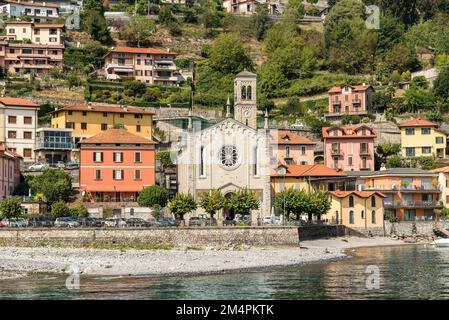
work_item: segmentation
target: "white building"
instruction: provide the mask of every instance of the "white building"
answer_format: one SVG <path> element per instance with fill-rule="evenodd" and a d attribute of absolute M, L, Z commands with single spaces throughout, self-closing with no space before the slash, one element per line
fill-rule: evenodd
<path fill-rule="evenodd" d="M 8 150 L 12 151 L 23 157 L 24 162 L 33 162 L 35 159 L 35 153 L 34 155 L 36 131 L 38 122 L 38 115 L 39 105 L 29 101 L 20 98 L 0 97 L 0 142 L 3 142 Z"/>
<path fill-rule="evenodd" d="M 270 172 L 271 168 L 269 149 L 271 136 L 268 128 L 267 117 L 263 129 L 257 129 L 256 75 L 247 71 L 243 71 L 236 76 L 234 84 L 234 118 L 231 118 L 229 101 L 227 107 L 227 115 L 224 120 L 203 130 L 193 128 L 190 121 L 189 128 L 184 141 L 179 144 L 178 169 L 179 192 L 192 194 L 197 200 L 203 193 L 213 189 L 219 189 L 225 197 L 229 197 L 238 190 L 246 189 L 255 193 L 259 200 L 260 208 L 251 212 L 251 220 L 253 224 L 260 222 L 263 216 L 270 215 L 271 197 Z M 226 208 L 216 216 L 217 220 L 233 220 L 235 215 L 232 209 Z M 203 209 L 196 209 L 196 215 L 204 214 Z"/>
<path fill-rule="evenodd" d="M 288 0 L 223 0 L 223 6 L 226 12 L 234 14 L 251 15 L 255 13 L 258 5 L 262 5 L 266 6 L 270 14 L 283 14 L 286 4 Z"/>
<path fill-rule="evenodd" d="M 59 18 L 59 5 L 45 2 L 40 2 L 42 3 L 31 1 L 28 2 L 24 1 L 18 0 L 16 1 L 8 1 L 4 4 L 0 5 L 0 11 L 3 16 L 7 16 L 8 18 L 31 17 L 32 22 L 36 23 L 49 21 L 50 20 Z"/>

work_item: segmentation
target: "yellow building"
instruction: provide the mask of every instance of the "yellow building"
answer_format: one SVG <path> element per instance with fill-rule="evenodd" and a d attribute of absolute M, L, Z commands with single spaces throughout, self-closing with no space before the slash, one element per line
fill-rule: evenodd
<path fill-rule="evenodd" d="M 439 129 L 437 124 L 429 121 L 418 118 L 398 125 L 401 131 L 401 153 L 403 157 L 411 157 L 430 156 L 441 159 L 446 158 L 446 142 L 447 134 L 443 131 Z"/>
<path fill-rule="evenodd" d="M 274 197 L 276 193 L 278 193 L 290 188 L 298 189 L 298 190 L 302 189 L 310 192 L 316 190 L 321 190 L 325 191 L 334 190 L 345 190 L 345 185 L 348 181 L 347 174 L 340 170 L 329 168 L 322 165 L 280 165 L 271 175 L 272 192 Z"/>
<path fill-rule="evenodd" d="M 384 209 L 383 200 L 386 196 L 379 192 L 373 191 L 333 191 L 329 193 L 331 200 L 331 208 L 326 215 L 322 216 L 322 220 L 332 223 L 337 223 L 342 224 L 351 228 L 368 228 L 383 227 L 384 223 Z"/>
<path fill-rule="evenodd" d="M 51 113 L 51 124 L 52 128 L 66 128 L 73 129 L 72 135 L 75 145 L 81 140 L 92 136 L 112 128 L 123 127 L 130 132 L 146 138 L 151 138 L 152 130 L 152 119 L 153 113 L 144 110 L 140 108 L 127 106 L 101 105 L 87 104 L 68 106 L 61 109 L 57 109 Z"/>

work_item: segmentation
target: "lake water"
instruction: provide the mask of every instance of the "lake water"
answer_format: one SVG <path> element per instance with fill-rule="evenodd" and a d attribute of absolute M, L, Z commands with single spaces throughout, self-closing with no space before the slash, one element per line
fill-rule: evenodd
<path fill-rule="evenodd" d="M 65 286 L 65 277 L 57 277 L 41 275 L 31 279 L 15 280 L 5 280 L 0 282 L 0 299 L 174 299 L 385 299 L 449 299 L 449 248 L 436 248 L 425 245 L 411 246 L 367 248 L 358 249 L 352 252 L 353 258 L 334 262 L 291 267 L 265 271 L 200 276 L 168 277 L 115 277 L 111 278 L 93 277 L 81 277 L 80 290 L 76 292 L 69 291 Z M 379 283 L 367 270 L 368 265 L 375 272 L 379 270 Z"/>

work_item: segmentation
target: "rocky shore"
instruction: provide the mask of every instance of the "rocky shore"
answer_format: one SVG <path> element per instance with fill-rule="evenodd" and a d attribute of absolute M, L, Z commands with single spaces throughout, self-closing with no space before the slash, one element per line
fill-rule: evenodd
<path fill-rule="evenodd" d="M 280 266 L 296 265 L 342 258 L 346 257 L 344 249 L 368 246 L 391 245 L 401 244 L 404 242 L 385 238 L 372 238 L 368 239 L 356 238 L 340 238 L 325 240 L 305 241 L 301 243 L 301 247 L 277 247 L 215 248 L 211 247 L 203 248 L 176 248 L 169 250 L 147 250 L 125 249 L 118 250 L 74 248 L 40 247 L 2 247 L 0 251 L 0 277 L 5 278 L 21 276 L 32 273 L 67 273 L 71 270 L 76 270 L 85 275 L 106 275 L 110 276 L 139 275 L 158 275 L 181 274 L 212 273 L 231 271 L 239 271 Z"/>

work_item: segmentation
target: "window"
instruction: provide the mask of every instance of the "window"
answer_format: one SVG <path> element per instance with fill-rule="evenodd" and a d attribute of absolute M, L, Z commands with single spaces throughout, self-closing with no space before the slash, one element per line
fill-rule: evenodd
<path fill-rule="evenodd" d="M 57 42 L 57 37 L 50 37 L 49 40 L 49 42 Z"/>
<path fill-rule="evenodd" d="M 16 139 L 17 137 L 17 132 L 15 131 L 8 131 L 8 138 L 11 139 Z"/>
<path fill-rule="evenodd" d="M 136 125 L 136 132 L 141 132 L 141 125 Z"/>
<path fill-rule="evenodd" d="M 123 153 L 121 152 L 114 152 L 114 162 L 120 163 L 123 162 Z"/>
<path fill-rule="evenodd" d="M 354 224 L 354 212 L 351 210 L 349 213 L 349 222 L 350 224 Z"/>
<path fill-rule="evenodd" d="M 124 178 L 124 171 L 122 170 L 114 170 L 113 173 L 113 179 L 116 180 L 123 180 Z"/>
<path fill-rule="evenodd" d="M 219 155 L 221 164 L 226 167 L 231 167 L 235 166 L 238 160 L 238 155 L 237 148 L 234 146 L 230 145 L 226 145 L 221 148 Z"/>
<path fill-rule="evenodd" d="M 96 162 L 103 162 L 103 152 L 94 152 L 93 155 L 93 161 Z"/>
<path fill-rule="evenodd" d="M 422 147 L 422 152 L 423 154 L 427 154 L 431 153 L 431 147 Z"/>
<path fill-rule="evenodd" d="M 124 118 L 124 113 L 120 113 L 120 118 Z"/>
<path fill-rule="evenodd" d="M 309 163 L 306 161 L 302 161 L 301 160 L 300 165 L 306 165 Z"/>
<path fill-rule="evenodd" d="M 73 113 L 73 111 L 69 110 L 68 113 L 68 115 L 72 115 Z"/>
<path fill-rule="evenodd" d="M 435 140 L 436 143 L 439 144 L 443 144 L 444 142 L 444 138 L 442 137 L 436 137 Z"/>
<path fill-rule="evenodd" d="M 15 116 L 8 116 L 8 123 L 11 124 L 16 124 L 17 122 L 17 117 Z"/>
<path fill-rule="evenodd" d="M 101 175 L 101 170 L 97 169 L 95 171 L 95 180 L 102 180 Z"/>
<path fill-rule="evenodd" d="M 354 197 L 351 195 L 348 200 L 349 200 L 349 202 L 348 206 L 352 208 L 353 206 L 354 208 Z"/>
<path fill-rule="evenodd" d="M 141 180 L 141 171 L 140 169 L 136 169 L 135 172 L 135 180 Z"/>
<path fill-rule="evenodd" d="M 22 49 L 22 54 L 31 54 L 32 52 L 32 50 L 30 49 Z"/>
<path fill-rule="evenodd" d="M 375 196 L 372 196 L 371 199 L 371 207 L 374 208 L 376 207 L 376 200 Z"/>
<path fill-rule="evenodd" d="M 431 129 L 429 128 L 422 128 L 421 130 L 421 134 L 424 135 L 430 135 L 431 133 Z"/>
<path fill-rule="evenodd" d="M 36 43 L 40 43 L 40 37 L 36 37 L 35 40 Z M 38 50 L 38 54 L 43 54 L 43 50 Z M 39 52 L 40 51 L 42 52 Z"/>
<path fill-rule="evenodd" d="M 139 152 L 135 152 L 135 160 L 133 161 L 137 162 L 141 162 L 141 153 Z"/>
<path fill-rule="evenodd" d="M 11 48 L 9 49 L 9 53 L 14 54 L 15 53 L 15 49 Z"/>
<path fill-rule="evenodd" d="M 306 147 L 305 146 L 301 146 L 301 153 L 302 155 L 306 155 Z"/>
<path fill-rule="evenodd" d="M 361 219 L 365 219 L 364 212 L 364 210 L 362 210 L 361 213 Z"/>
<path fill-rule="evenodd" d="M 151 59 L 145 59 L 145 65 L 151 65 Z"/>
<path fill-rule="evenodd" d="M 24 139 L 32 139 L 32 132 L 28 131 L 25 131 L 24 134 Z"/>
<path fill-rule="evenodd" d="M 74 129 L 75 129 L 75 125 L 74 122 L 66 122 L 66 124 L 65 128 Z"/>
<path fill-rule="evenodd" d="M 251 86 L 247 86 L 247 99 L 250 100 L 252 99 L 252 88 Z"/>
<path fill-rule="evenodd" d="M 28 124 L 31 125 L 32 123 L 32 117 L 26 116 L 24 118 L 24 124 Z"/>
<path fill-rule="evenodd" d="M 376 214 L 374 210 L 373 210 L 371 214 L 371 222 L 372 224 L 376 224 Z"/>
<path fill-rule="evenodd" d="M 201 147 L 200 150 L 200 161 L 199 172 L 200 170 L 199 174 L 200 176 L 204 176 L 205 175 L 204 160 L 204 147 Z"/>
<path fill-rule="evenodd" d="M 362 157 L 362 169 L 369 169 L 367 165 L 367 159 L 366 157 Z"/>
<path fill-rule="evenodd" d="M 365 154 L 368 153 L 368 143 L 360 143 L 360 152 L 361 154 Z"/>
<path fill-rule="evenodd" d="M 286 158 L 289 158 L 290 156 L 290 146 L 286 146 L 285 149 Z"/>
<path fill-rule="evenodd" d="M 353 166 L 353 158 L 354 157 L 350 156 L 348 158 L 348 164 L 349 166 Z"/>
<path fill-rule="evenodd" d="M 23 154 L 25 158 L 31 158 L 32 154 L 32 150 L 27 148 L 24 148 L 23 150 Z"/>
<path fill-rule="evenodd" d="M 40 29 L 34 29 L 34 33 L 35 35 L 39 35 L 40 33 Z"/>
<path fill-rule="evenodd" d="M 108 113 L 107 112 L 103 112 L 103 117 L 107 117 L 108 115 Z"/>
<path fill-rule="evenodd" d="M 85 116 L 87 116 L 87 111 L 82 111 L 82 115 Z"/>
<path fill-rule="evenodd" d="M 258 176 L 258 149 L 256 145 L 253 150 L 253 161 L 254 159 L 253 168 L 253 174 L 254 176 Z"/>
<path fill-rule="evenodd" d="M 150 70 L 145 70 L 145 76 L 152 76 L 152 71 Z"/>
<path fill-rule="evenodd" d="M 405 133 L 407 135 L 414 135 L 415 133 L 415 129 L 413 128 L 406 128 Z"/>
<path fill-rule="evenodd" d="M 136 114 L 135 113 L 134 118 L 138 119 L 142 119 L 143 117 L 143 115 L 141 114 Z"/>
<path fill-rule="evenodd" d="M 87 130 L 87 123 L 81 123 L 81 129 L 83 130 Z"/>
<path fill-rule="evenodd" d="M 409 157 L 414 157 L 415 155 L 415 148 L 406 148 L 406 156 Z"/>
<path fill-rule="evenodd" d="M 101 125 L 101 129 L 102 131 L 106 131 L 108 129 L 108 125 L 106 123 L 102 123 Z"/>
<path fill-rule="evenodd" d="M 141 60 L 139 59 L 136 60 L 137 64 L 137 65 L 141 65 Z"/>
<path fill-rule="evenodd" d="M 8 32 L 11 34 L 15 34 L 15 29 L 14 28 L 10 28 Z"/>
<path fill-rule="evenodd" d="M 241 91 L 241 98 L 242 100 L 246 100 L 246 86 L 242 86 Z"/>

